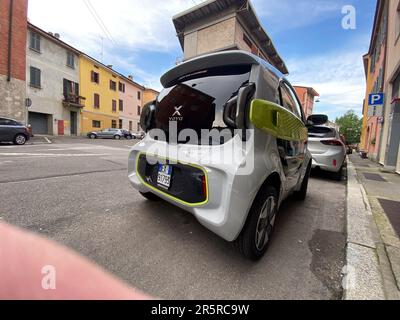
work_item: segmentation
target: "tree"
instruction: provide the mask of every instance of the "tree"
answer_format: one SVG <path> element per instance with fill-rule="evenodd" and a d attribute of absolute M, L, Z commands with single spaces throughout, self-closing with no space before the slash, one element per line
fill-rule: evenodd
<path fill-rule="evenodd" d="M 362 122 L 362 118 L 359 117 L 354 111 L 355 110 L 351 110 L 341 117 L 337 118 L 335 122 L 340 126 L 340 133 L 344 135 L 348 144 L 357 144 L 359 143 L 361 138 Z"/>

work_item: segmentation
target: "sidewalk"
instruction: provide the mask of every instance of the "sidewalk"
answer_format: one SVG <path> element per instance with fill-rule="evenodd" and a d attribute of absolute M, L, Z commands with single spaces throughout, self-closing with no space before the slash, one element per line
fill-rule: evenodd
<path fill-rule="evenodd" d="M 348 231 L 348 265 L 355 268 L 356 277 L 360 280 L 355 288 L 346 290 L 347 299 L 400 299 L 400 179 L 400 175 L 393 173 L 386 173 L 381 171 L 381 166 L 367 159 L 362 159 L 358 154 L 354 154 L 349 157 L 348 170 L 349 174 L 348 189 L 347 227 Z"/>

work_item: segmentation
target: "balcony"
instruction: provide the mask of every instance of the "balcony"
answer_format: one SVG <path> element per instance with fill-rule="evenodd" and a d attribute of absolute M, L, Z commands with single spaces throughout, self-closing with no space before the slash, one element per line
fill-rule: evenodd
<path fill-rule="evenodd" d="M 64 96 L 63 103 L 64 107 L 69 107 L 84 108 L 84 101 L 87 99 L 84 97 L 73 94 L 64 94 Z"/>

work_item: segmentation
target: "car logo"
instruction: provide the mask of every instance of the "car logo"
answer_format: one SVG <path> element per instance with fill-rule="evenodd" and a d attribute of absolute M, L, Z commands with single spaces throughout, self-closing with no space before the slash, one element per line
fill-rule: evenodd
<path fill-rule="evenodd" d="M 178 107 L 174 107 L 175 109 L 175 111 L 173 115 L 171 116 L 174 117 L 182 117 L 181 112 L 180 114 L 180 110 L 184 107 L 182 106 Z"/>

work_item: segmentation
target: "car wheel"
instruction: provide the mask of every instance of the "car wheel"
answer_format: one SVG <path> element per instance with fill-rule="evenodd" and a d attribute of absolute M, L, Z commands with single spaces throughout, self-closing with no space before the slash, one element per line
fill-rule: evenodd
<path fill-rule="evenodd" d="M 132 140 L 132 136 L 127 136 L 126 139 L 128 140 Z"/>
<path fill-rule="evenodd" d="M 92 134 L 88 137 L 91 139 L 95 139 L 98 137 L 94 134 Z"/>
<path fill-rule="evenodd" d="M 341 181 L 343 176 L 343 165 L 338 172 L 334 172 L 332 176 L 333 179 L 337 181 Z"/>
<path fill-rule="evenodd" d="M 21 134 L 17 134 L 14 139 L 14 144 L 17 145 L 25 145 L 25 144 L 27 140 L 25 135 Z"/>
<path fill-rule="evenodd" d="M 121 138 L 121 136 L 117 135 L 115 135 L 114 138 L 116 140 L 120 140 Z"/>
<path fill-rule="evenodd" d="M 274 187 L 267 185 L 261 189 L 254 202 L 251 209 L 245 226 L 235 243 L 242 254 L 246 257 L 252 260 L 259 260 L 264 255 L 268 248 L 274 229 L 276 219 L 278 204 L 278 193 Z"/>
<path fill-rule="evenodd" d="M 300 201 L 304 201 L 306 199 L 307 195 L 309 180 L 309 179 L 311 172 L 311 164 L 309 164 L 304 178 L 302 183 L 301 188 L 299 191 L 294 193 L 294 197 L 298 200 Z"/>
<path fill-rule="evenodd" d="M 147 193 L 139 192 L 143 197 L 150 201 L 158 201 L 161 199 L 158 196 L 152 193 L 148 192 Z"/>

